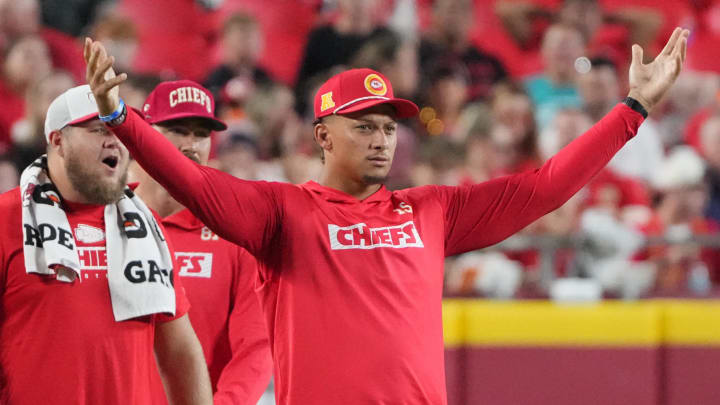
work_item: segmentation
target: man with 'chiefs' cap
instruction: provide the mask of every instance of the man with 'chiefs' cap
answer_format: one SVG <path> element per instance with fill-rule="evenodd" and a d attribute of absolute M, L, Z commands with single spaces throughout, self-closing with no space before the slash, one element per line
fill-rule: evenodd
<path fill-rule="evenodd" d="M 629 97 L 619 103 L 608 115 L 537 170 L 470 186 L 427 186 L 390 192 L 383 185 L 395 152 L 397 119 L 418 113 L 412 103 L 394 98 L 390 82 L 379 73 L 366 69 L 346 71 L 330 79 L 316 94 L 314 137 L 324 152 L 325 163 L 319 181 L 296 185 L 241 180 L 215 170 L 182 161 L 176 149 L 137 115 L 121 107 L 120 100 L 108 91 L 125 80 L 123 75 L 114 77 L 111 60 L 101 44 L 87 39 L 85 49 L 89 81 L 104 114 L 128 114 L 111 128 L 150 175 L 222 237 L 247 248 L 259 261 L 257 288 L 268 325 L 275 364 L 276 397 L 279 404 L 307 405 L 322 404 L 446 404 L 441 309 L 444 257 L 496 244 L 565 202 L 596 174 L 635 133 L 643 120 L 675 80 L 683 63 L 688 32 L 677 28 L 654 62 L 642 64 L 642 48 L 634 45 Z"/>
<path fill-rule="evenodd" d="M 253 290 L 257 266 L 253 257 L 243 248 L 219 237 L 138 166 L 134 161 L 130 167 L 133 178 L 140 183 L 135 191 L 146 203 L 160 215 L 169 240 L 173 243 L 178 264 L 178 274 L 182 279 L 191 306 L 188 315 L 202 345 L 208 367 L 216 405 L 255 405 L 268 385 L 273 370 L 267 331 L 259 303 Z M 142 109 L 143 118 L 156 130 L 165 136 L 181 154 L 182 163 L 206 165 L 210 154 L 212 132 L 224 130 L 228 127 L 214 116 L 215 105 L 211 92 L 191 80 L 161 82 L 149 95 Z"/>

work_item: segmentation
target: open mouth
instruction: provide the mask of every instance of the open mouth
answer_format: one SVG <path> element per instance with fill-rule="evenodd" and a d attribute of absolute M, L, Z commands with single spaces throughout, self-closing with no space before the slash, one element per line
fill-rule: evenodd
<path fill-rule="evenodd" d="M 102 161 L 102 163 L 113 169 L 116 168 L 119 162 L 119 160 L 118 158 L 113 156 L 111 156 L 104 158 Z"/>

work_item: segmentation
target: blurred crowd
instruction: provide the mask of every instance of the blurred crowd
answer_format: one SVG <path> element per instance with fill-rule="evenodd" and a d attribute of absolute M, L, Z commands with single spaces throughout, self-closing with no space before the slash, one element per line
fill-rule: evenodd
<path fill-rule="evenodd" d="M 705 296 L 717 290 L 720 282 L 720 63 L 720 2 L 709 0 L 281 0 L 114 0 L 0 0 L 0 192 L 17 186 L 20 172 L 45 149 L 44 120 L 49 102 L 67 88 L 85 81 L 80 41 L 87 35 L 103 42 L 116 60 L 116 70 L 129 73 L 120 93 L 128 105 L 142 110 L 144 99 L 159 81 L 182 78 L 199 81 L 217 97 L 217 115 L 230 124 L 228 130 L 214 135 L 212 165 L 241 178 L 300 183 L 314 178 L 322 163 L 312 137 L 312 98 L 318 86 L 334 73 L 352 67 L 371 67 L 388 76 L 397 96 L 412 99 L 422 108 L 419 118 L 400 123 L 398 146 L 388 187 L 400 188 L 430 184 L 465 185 L 536 168 L 599 120 L 627 94 L 631 44 L 641 44 L 647 62 L 657 54 L 675 26 L 691 28 L 686 67 L 668 97 L 641 126 L 638 134 L 585 189 L 561 208 L 538 221 L 496 249 L 471 253 L 448 260 L 446 271 L 448 295 L 482 295 L 500 298 L 548 295 L 554 278 L 571 277 L 592 280 L 604 296 L 631 298 L 649 296 Z"/>

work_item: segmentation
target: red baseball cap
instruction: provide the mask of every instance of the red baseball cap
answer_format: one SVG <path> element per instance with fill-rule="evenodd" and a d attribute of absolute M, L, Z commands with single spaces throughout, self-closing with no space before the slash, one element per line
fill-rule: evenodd
<path fill-rule="evenodd" d="M 152 91 L 146 100 L 142 112 L 146 121 L 151 124 L 155 124 L 176 119 L 194 117 L 206 119 L 214 131 L 221 131 L 227 129 L 227 125 L 214 116 L 215 103 L 211 92 L 194 81 L 185 80 L 162 82 Z"/>
<path fill-rule="evenodd" d="M 394 97 L 393 91 L 390 81 L 382 74 L 371 69 L 363 68 L 347 70 L 332 77 L 321 86 L 315 96 L 314 105 L 315 118 L 317 119 L 334 114 L 344 114 L 363 110 L 379 104 L 389 104 L 396 108 L 397 118 L 406 118 L 418 115 L 419 108 L 411 101 Z"/>

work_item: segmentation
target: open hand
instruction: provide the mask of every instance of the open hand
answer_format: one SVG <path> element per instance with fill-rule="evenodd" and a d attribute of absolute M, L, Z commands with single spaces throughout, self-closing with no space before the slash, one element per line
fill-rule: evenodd
<path fill-rule="evenodd" d="M 83 54 L 86 64 L 86 79 L 93 92 L 98 108 L 100 115 L 109 115 L 115 111 L 119 104 L 119 85 L 127 79 L 127 75 L 124 73 L 116 76 L 112 66 L 114 62 L 114 56 L 108 56 L 103 45 L 99 42 L 86 37 L 85 41 Z"/>
<path fill-rule="evenodd" d="M 643 48 L 636 44 L 632 46 L 632 60 L 629 73 L 629 80 L 630 90 L 628 96 L 633 98 L 642 104 L 648 112 L 658 103 L 675 81 L 682 67 L 685 57 L 689 30 L 677 27 L 663 49 L 651 63 L 643 64 Z"/>

